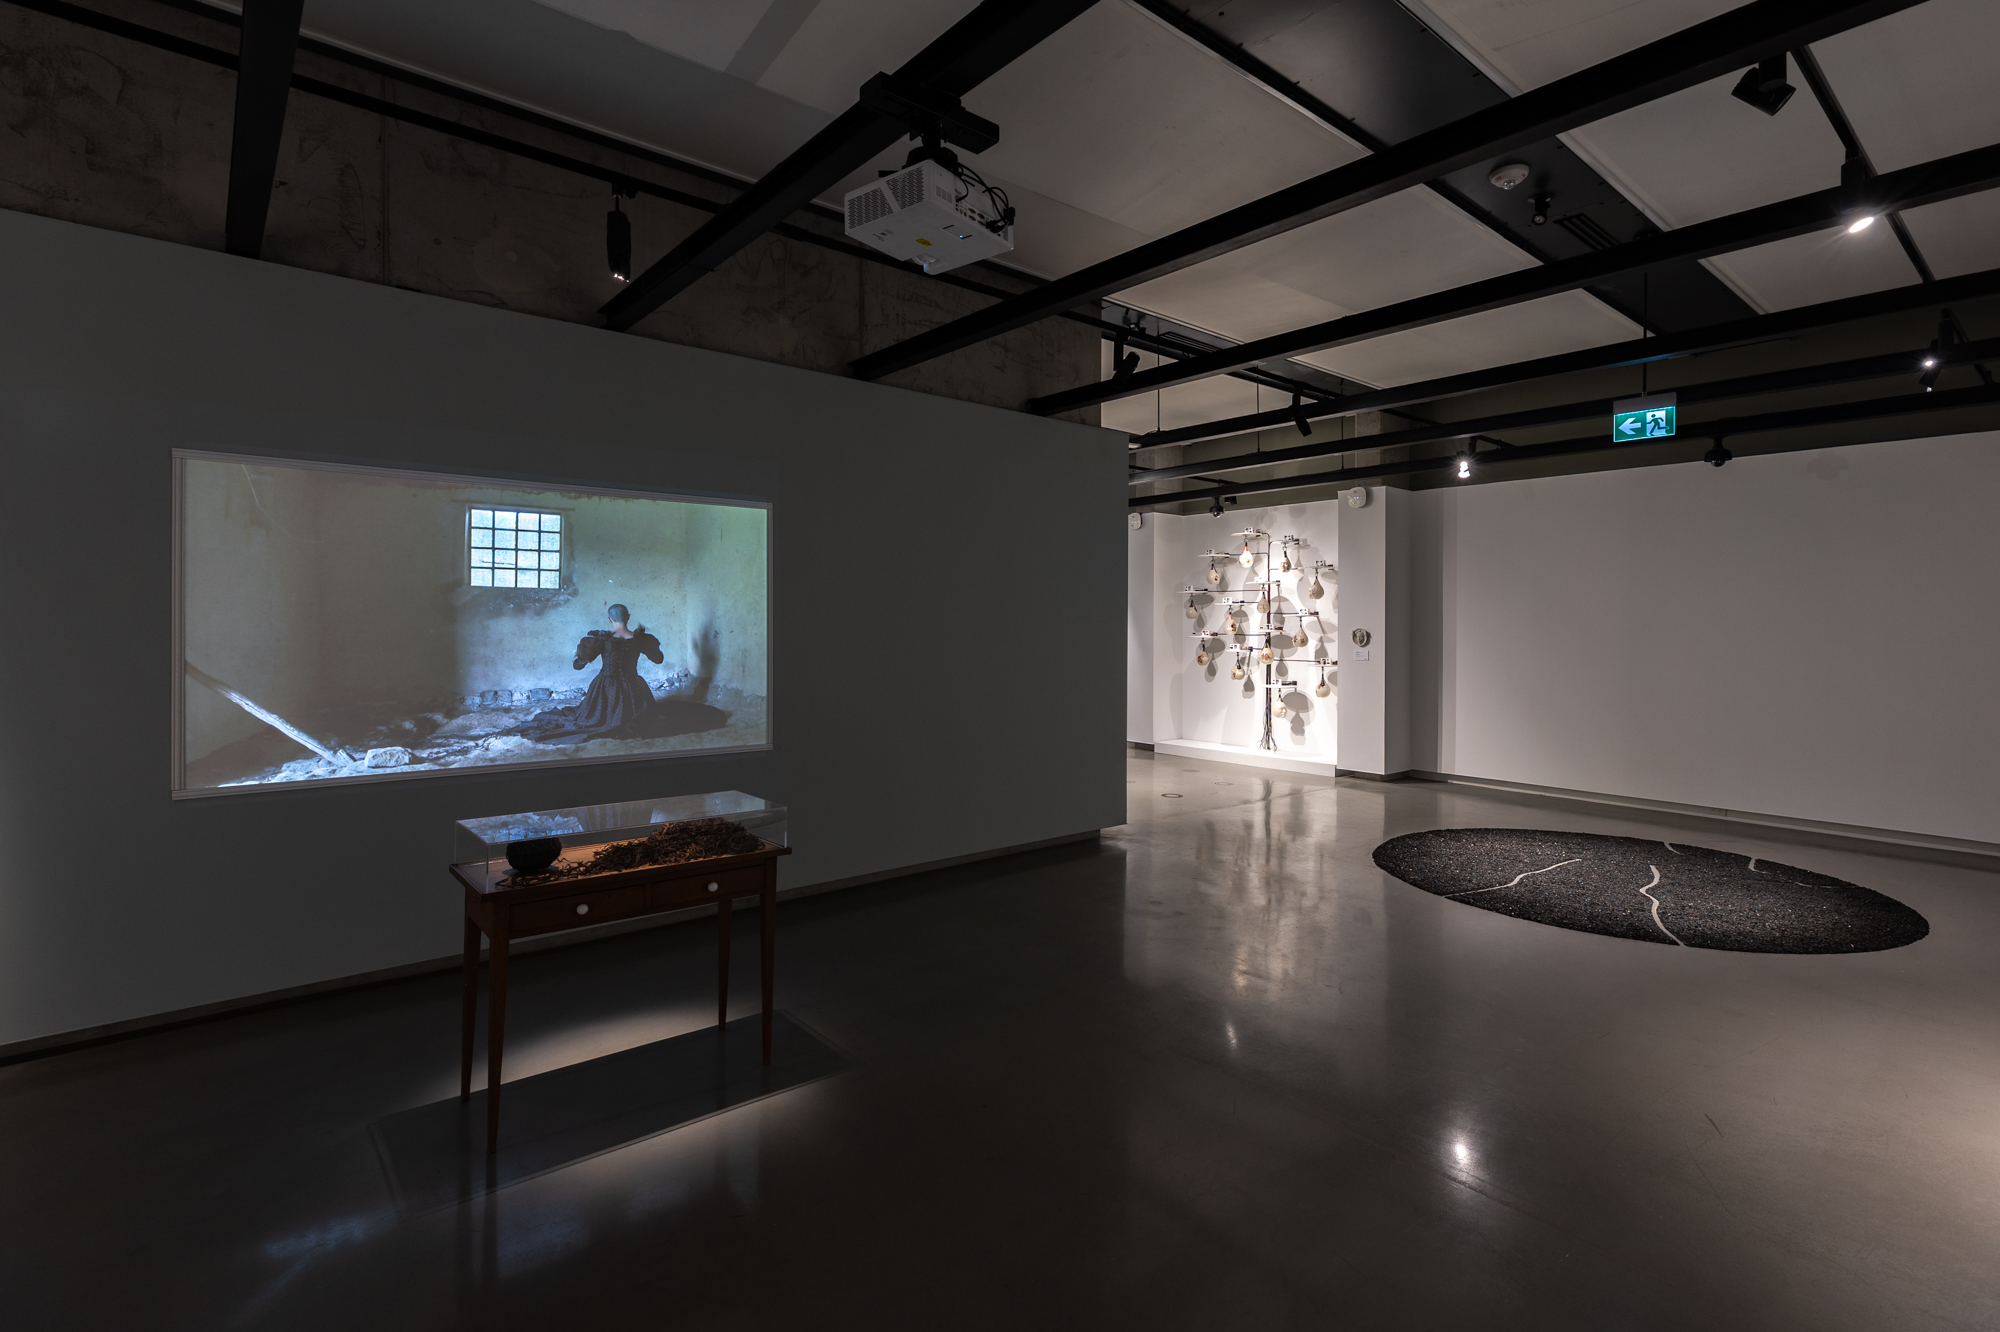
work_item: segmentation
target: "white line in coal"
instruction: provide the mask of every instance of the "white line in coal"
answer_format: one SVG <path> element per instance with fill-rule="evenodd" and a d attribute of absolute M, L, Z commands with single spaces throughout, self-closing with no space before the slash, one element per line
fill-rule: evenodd
<path fill-rule="evenodd" d="M 1651 913 L 1656 926 L 1678 946 L 1687 946 L 1663 924 L 1660 915 L 1660 903 L 1652 894 L 1650 890 L 1661 882 L 1661 875 L 1656 866 L 1649 866 L 1653 874 L 1652 882 L 1638 890 L 1651 902 Z"/>
<path fill-rule="evenodd" d="M 1497 891 L 1518 885 L 1525 878 L 1535 874 L 1545 873 L 1569 864 L 1580 863 L 1581 857 L 1568 860 L 1537 870 L 1524 872 L 1508 883 L 1488 888 L 1444 895 L 1450 897 L 1473 895 L 1484 892 Z"/>

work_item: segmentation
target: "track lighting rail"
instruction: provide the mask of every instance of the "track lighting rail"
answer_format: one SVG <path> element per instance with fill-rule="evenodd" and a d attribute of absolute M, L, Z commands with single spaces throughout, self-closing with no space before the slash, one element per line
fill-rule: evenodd
<path fill-rule="evenodd" d="M 989 338 L 1429 181 L 1489 157 L 1546 139 L 1724 75 L 1766 58 L 1914 6 L 1922 0 L 1757 0 L 1735 9 L 1344 166 L 1286 188 L 1038 288 L 855 360 L 850 369 L 857 377 L 872 380 Z"/>
<path fill-rule="evenodd" d="M 1544 426 L 1610 415 L 1617 399 L 1605 398 L 1525 410 L 1316 445 L 1307 445 L 1152 469 L 1134 469 L 1127 483 L 1133 485 L 1273 465 L 1317 457 L 1479 437 L 1487 433 Z M 1915 349 L 1909 351 L 1676 387 L 1680 407 L 1805 388 L 1823 387 L 1920 374 L 1930 351 Z M 1955 345 L 1936 353 L 1937 369 L 2000 358 L 2000 338 Z M 1514 448 L 1504 441 L 1494 440 L 1502 448 Z"/>
<path fill-rule="evenodd" d="M 1639 272 L 1674 262 L 1695 260 L 1843 226 L 1853 205 L 1846 187 L 1835 187 L 1635 240 L 1613 248 L 1488 279 L 1246 343 L 1229 350 L 1059 392 L 1031 401 L 1028 409 L 1039 414 L 1058 413 L 1212 376 L 1262 361 L 1329 349 L 1570 291 L 1621 274 Z M 1868 185 L 1870 207 L 1885 211 L 1940 202 L 2000 186 L 2000 145 L 1991 145 L 1877 176 Z"/>
<path fill-rule="evenodd" d="M 2000 295 L 2000 267 L 1924 284 L 1915 284 L 1671 334 L 1586 349 L 1349 396 L 1334 407 L 1313 413 L 1315 420 L 1404 407 L 1567 374 L 1619 368 L 1784 338 L 1835 325 Z M 1230 436 L 1292 423 L 1290 411 L 1278 409 L 1138 436 L 1137 448 L 1150 449 Z"/>
<path fill-rule="evenodd" d="M 1813 427 L 2000 405 L 2000 385 L 1905 395 L 1712 421 L 1688 427 L 1678 438 L 1681 443 Z M 1456 460 L 1448 456 L 1395 461 L 1325 472 L 1129 499 L 1127 508 L 1134 511 L 1204 501 L 1227 492 L 1232 496 L 1333 486 L 1364 480 L 1449 470 Z M 1519 462 L 1661 445 L 1659 440 L 1614 441 L 1601 433 L 1582 438 L 1518 447 L 1503 454 L 1484 455 L 1482 461 L 1489 464 Z M 1848 441 L 1833 440 L 1805 445 L 1803 449 L 1843 447 Z M 1686 458 L 1675 456 L 1661 462 L 1684 462 Z"/>

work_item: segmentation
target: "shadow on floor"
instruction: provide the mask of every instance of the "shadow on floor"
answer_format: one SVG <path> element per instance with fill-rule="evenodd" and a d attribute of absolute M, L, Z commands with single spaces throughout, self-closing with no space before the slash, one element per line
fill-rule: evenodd
<path fill-rule="evenodd" d="M 465 1201 L 725 1110 L 844 1071 L 855 1062 L 781 1011 L 773 1016 L 773 1063 L 761 1064 L 759 1014 L 732 1020 L 725 1030 L 711 1027 L 504 1084 L 499 1149 L 490 1159 L 484 1152 L 485 1091 L 476 1091 L 469 1100 L 448 1099 L 384 1117 L 370 1128 L 400 1216 L 406 1219 Z"/>

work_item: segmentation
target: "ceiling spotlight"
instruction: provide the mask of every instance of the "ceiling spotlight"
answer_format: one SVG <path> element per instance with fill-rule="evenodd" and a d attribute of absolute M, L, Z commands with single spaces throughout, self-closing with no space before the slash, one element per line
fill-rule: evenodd
<path fill-rule="evenodd" d="M 1939 342 L 1933 341 L 1930 347 L 1930 353 L 1922 361 L 1922 369 L 1918 377 L 1918 384 L 1926 394 L 1933 391 L 1942 371 Z"/>
<path fill-rule="evenodd" d="M 1842 167 L 1841 176 L 1841 215 L 1847 223 L 1846 230 L 1849 235 L 1858 234 L 1868 229 L 1875 221 L 1879 211 L 1871 196 L 1870 184 L 1873 174 L 1866 161 L 1857 154 L 1847 158 Z"/>
<path fill-rule="evenodd" d="M 1469 450 L 1462 451 L 1455 456 L 1454 464 L 1454 474 L 1457 479 L 1463 480 L 1471 478 L 1474 460 L 1474 453 Z"/>
<path fill-rule="evenodd" d="M 607 261 L 611 275 L 620 282 L 629 282 L 632 272 L 632 236 L 629 216 L 622 213 L 619 197 L 623 191 L 614 185 L 614 209 L 607 214 L 606 247 Z"/>
<path fill-rule="evenodd" d="M 1532 201 L 1532 223 L 1538 227 L 1547 223 L 1552 208 L 1553 198 L 1552 194 L 1545 192 L 1535 195 Z"/>
<path fill-rule="evenodd" d="M 1531 174 L 1531 168 L 1523 163 L 1515 162 L 1498 167 L 1489 175 L 1489 183 L 1502 190 L 1510 190 L 1525 182 Z"/>
<path fill-rule="evenodd" d="M 1714 442 L 1710 450 L 1703 455 L 1703 460 L 1715 467 L 1720 468 L 1733 458 L 1733 453 L 1725 447 L 1722 439 L 1718 437 Z"/>
<path fill-rule="evenodd" d="M 1292 398 L 1291 411 L 1292 418 L 1297 428 L 1302 436 L 1310 436 L 1312 432 L 1308 415 L 1302 404 L 1302 394 L 1295 391 Z"/>
<path fill-rule="evenodd" d="M 1745 72 L 1731 91 L 1731 95 L 1770 116 L 1776 116 L 1797 90 L 1787 82 L 1787 57 L 1781 52 Z"/>
<path fill-rule="evenodd" d="M 1211 517 L 1220 517 L 1224 511 L 1222 498 L 1216 497 L 1212 502 L 1208 512 Z"/>

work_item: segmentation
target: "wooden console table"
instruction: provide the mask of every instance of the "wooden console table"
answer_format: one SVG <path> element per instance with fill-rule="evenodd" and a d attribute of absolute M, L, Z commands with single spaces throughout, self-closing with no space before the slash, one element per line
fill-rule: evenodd
<path fill-rule="evenodd" d="M 452 865 L 449 870 L 465 891 L 461 1100 L 470 1099 L 478 994 L 479 941 L 482 931 L 490 943 L 487 1085 L 487 1153 L 497 1149 L 509 944 L 514 939 L 711 904 L 718 908 L 718 1025 L 727 1023 L 731 921 L 734 898 L 757 895 L 761 906 L 762 1060 L 771 1062 L 777 858 L 791 853 L 789 847 L 768 844 L 759 851 L 678 864 L 650 866 L 515 888 L 510 879 L 496 878 L 490 886 L 467 874 L 485 867 Z"/>

